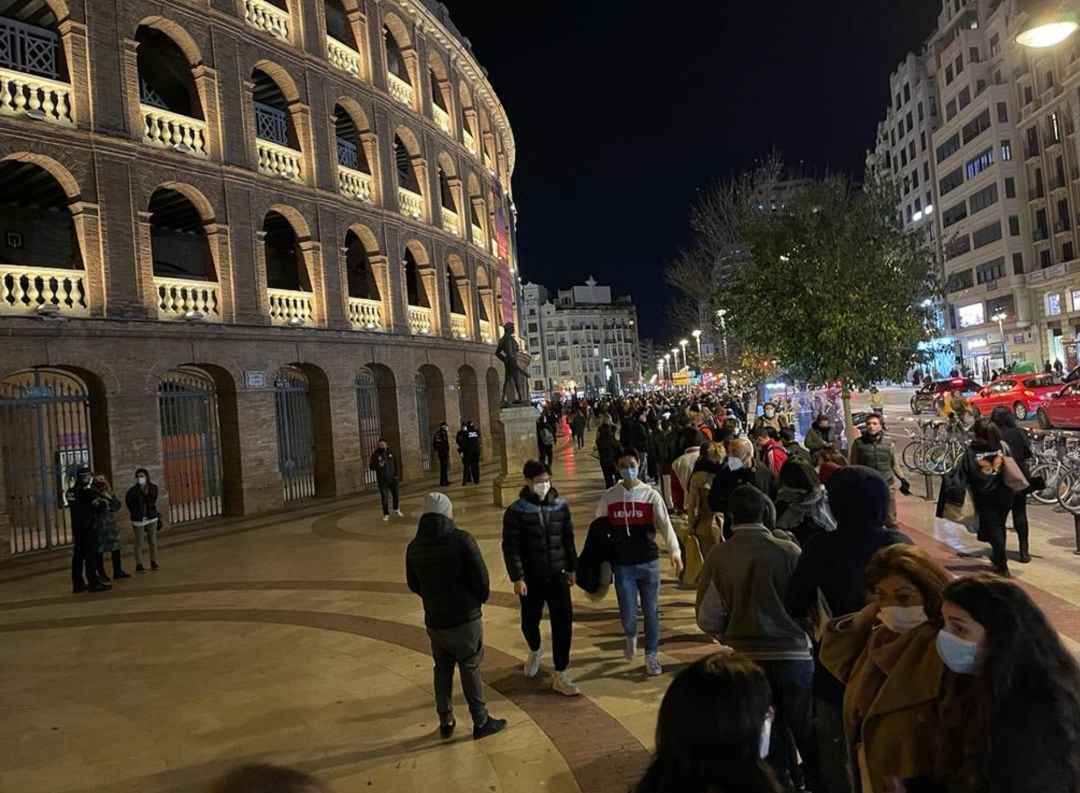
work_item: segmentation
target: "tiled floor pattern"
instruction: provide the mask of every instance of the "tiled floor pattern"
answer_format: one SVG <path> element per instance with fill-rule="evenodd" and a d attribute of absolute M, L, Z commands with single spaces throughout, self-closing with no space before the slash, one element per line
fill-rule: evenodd
<path fill-rule="evenodd" d="M 14 564 L 0 570 L 1 791 L 198 791 L 227 767 L 252 759 L 291 764 L 315 773 L 338 791 L 539 791 L 617 793 L 628 790 L 647 758 L 659 702 L 670 675 L 651 679 L 621 657 L 621 638 L 613 596 L 598 604 L 577 593 L 573 670 L 586 695 L 570 701 L 551 693 L 548 674 L 529 682 L 520 675 L 521 642 L 517 605 L 499 555 L 500 511 L 490 506 L 490 487 L 450 487 L 458 523 L 476 534 L 490 567 L 495 591 L 485 614 L 487 653 L 484 668 L 491 710 L 512 722 L 507 732 L 477 743 L 468 736 L 467 711 L 458 694 L 459 736 L 440 743 L 431 698 L 431 668 L 418 600 L 404 588 L 403 548 L 411 537 L 424 489 L 411 490 L 402 501 L 409 519 L 382 523 L 372 497 L 315 505 L 287 515 L 253 518 L 210 530 L 163 535 L 162 570 L 119 583 L 110 594 L 95 596 L 68 595 L 64 558 L 59 556 Z M 1033 511 L 1033 565 L 1015 568 L 1066 637 L 1079 642 L 1080 557 L 1073 556 L 1061 518 Z M 982 567 L 979 543 L 930 517 L 930 506 L 913 498 L 901 501 L 901 517 L 913 535 L 956 570 Z M 662 654 L 668 673 L 711 648 L 693 628 L 692 595 L 664 581 Z M 556 485 L 569 498 L 583 533 L 601 486 L 595 459 L 563 448 L 557 455 Z"/>

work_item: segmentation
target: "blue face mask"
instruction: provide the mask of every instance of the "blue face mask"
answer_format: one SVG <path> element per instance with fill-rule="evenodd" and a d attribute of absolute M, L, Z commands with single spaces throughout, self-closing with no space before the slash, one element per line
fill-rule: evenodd
<path fill-rule="evenodd" d="M 619 474 L 623 481 L 628 482 L 636 480 L 638 476 L 638 467 L 632 467 L 619 469 Z"/>
<path fill-rule="evenodd" d="M 936 642 L 937 651 L 942 661 L 949 669 L 958 674 L 971 674 L 977 664 L 978 647 L 976 643 L 962 639 L 942 629 L 937 635 Z"/>

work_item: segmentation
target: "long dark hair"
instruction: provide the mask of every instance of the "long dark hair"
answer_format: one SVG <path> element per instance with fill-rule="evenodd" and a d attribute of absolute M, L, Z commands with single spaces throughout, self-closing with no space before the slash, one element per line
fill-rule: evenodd
<path fill-rule="evenodd" d="M 990 738 L 1000 726 L 1004 711 L 1024 708 L 1035 702 L 1048 704 L 1052 712 L 1044 714 L 1045 724 L 1062 735 L 1062 745 L 1074 748 L 1080 745 L 1080 669 L 1042 612 L 1019 585 L 998 576 L 984 573 L 961 578 L 949 584 L 944 591 L 945 600 L 967 611 L 986 631 L 985 646 L 980 655 L 983 660 L 977 674 L 963 677 L 955 708 L 949 708 L 956 720 L 954 748 L 961 762 L 953 775 L 955 790 L 970 793 L 996 787 L 990 777 L 994 745 Z M 1062 758 L 1052 758 L 1048 752 L 1041 762 L 1065 761 L 1073 767 L 1060 771 L 1071 776 L 1073 789 L 1080 789 L 1080 760 L 1076 751 L 1070 751 Z"/>
<path fill-rule="evenodd" d="M 989 449 L 1001 449 L 1001 436 L 998 426 L 989 419 L 985 418 L 981 418 L 976 420 L 972 427 L 975 443 L 980 443 L 985 445 Z"/>
<path fill-rule="evenodd" d="M 1003 405 L 999 405 L 992 410 L 990 420 L 999 427 L 1006 427 L 1017 428 L 1018 425 L 1013 412 L 1010 408 Z"/>
<path fill-rule="evenodd" d="M 753 662 L 739 655 L 717 654 L 698 660 L 677 675 L 666 692 L 660 708 L 656 734 L 656 754 L 634 793 L 781 793 L 782 789 L 759 755 L 760 736 L 771 700 L 771 693 L 765 673 Z"/>

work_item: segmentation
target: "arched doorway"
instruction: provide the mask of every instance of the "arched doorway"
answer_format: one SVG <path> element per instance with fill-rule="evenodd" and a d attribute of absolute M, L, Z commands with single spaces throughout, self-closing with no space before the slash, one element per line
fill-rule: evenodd
<path fill-rule="evenodd" d="M 463 365 L 458 371 L 459 414 L 462 421 L 474 421 L 480 427 L 480 408 L 477 379 L 475 371 L 471 366 Z"/>
<path fill-rule="evenodd" d="M 279 469 L 282 479 L 284 498 L 285 502 L 316 496 L 314 437 L 309 379 L 298 367 L 282 367 L 275 382 L 276 427 Z"/>
<path fill-rule="evenodd" d="M 74 483 L 78 465 L 86 464 L 108 474 L 107 458 L 95 464 L 90 390 L 83 379 L 65 371 L 45 368 L 36 368 L 14 374 L 0 382 L 0 460 L 2 464 L 4 505 L 11 528 L 11 553 L 18 554 L 47 549 L 71 543 L 73 539 L 65 494 Z M 100 440 L 107 447 L 107 437 Z"/>
<path fill-rule="evenodd" d="M 428 388 L 426 379 L 421 372 L 417 372 L 414 379 L 414 385 L 417 419 L 418 436 L 422 471 L 426 473 L 431 470 L 431 446 L 429 438 L 430 421 L 429 400 Z"/>
<path fill-rule="evenodd" d="M 358 372 L 356 380 L 356 391 L 359 433 L 365 485 L 370 485 L 376 483 L 376 473 L 368 469 L 368 461 L 376 449 L 378 441 L 382 435 L 382 428 L 379 397 L 379 388 L 376 376 L 370 369 L 364 368 Z"/>
<path fill-rule="evenodd" d="M 195 367 L 182 367 L 164 374 L 159 382 L 158 392 L 164 487 L 169 496 L 170 522 L 175 524 L 210 518 L 225 514 L 221 434 L 216 383 L 210 375 Z"/>
<path fill-rule="evenodd" d="M 416 397 L 418 438 L 420 446 L 422 470 L 427 473 L 431 468 L 431 443 L 437 426 L 446 419 L 445 406 L 445 385 L 441 371 L 433 365 L 427 364 L 420 367 L 414 380 Z"/>

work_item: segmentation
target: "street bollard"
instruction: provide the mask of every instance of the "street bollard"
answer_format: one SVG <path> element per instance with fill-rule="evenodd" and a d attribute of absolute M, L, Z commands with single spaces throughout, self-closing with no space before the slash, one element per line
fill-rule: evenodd
<path fill-rule="evenodd" d="M 1075 555 L 1080 555 L 1080 514 L 1073 513 L 1074 523 L 1074 531 L 1076 546 Z"/>
<path fill-rule="evenodd" d="M 925 500 L 930 501 L 934 501 L 935 499 L 933 492 L 933 480 L 931 474 L 924 474 L 924 482 L 926 495 L 925 496 Z"/>

